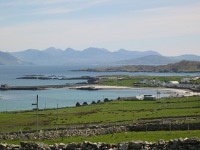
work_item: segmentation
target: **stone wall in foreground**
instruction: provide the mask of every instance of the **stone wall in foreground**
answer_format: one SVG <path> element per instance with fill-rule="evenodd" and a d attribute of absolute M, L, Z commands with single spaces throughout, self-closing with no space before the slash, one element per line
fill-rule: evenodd
<path fill-rule="evenodd" d="M 134 131 L 147 131 L 145 132 L 152 131 L 165 131 L 184 130 L 200 130 L 200 123 L 194 123 L 186 124 L 188 123 L 185 123 L 181 124 L 146 124 L 126 125 L 112 125 L 108 125 L 85 127 L 77 127 L 54 129 L 44 130 L 40 130 L 38 134 L 37 135 L 36 131 L 28 132 L 5 133 L 0 133 L 0 140 L 33 140 L 37 139 L 44 140 L 50 140 L 58 138 L 64 138 L 80 136 L 87 136 L 85 137 L 91 136 L 95 136 L 107 134 L 111 134 L 123 132 Z"/>
<path fill-rule="evenodd" d="M 20 145 L 6 144 L 0 144 L 0 150 L 200 150 L 200 140 L 197 138 L 189 138 L 191 139 L 186 138 L 184 139 L 181 138 L 177 139 L 168 141 L 160 140 L 157 142 L 136 141 L 127 142 L 123 142 L 116 144 L 111 144 L 99 142 L 98 143 L 94 143 L 86 141 L 82 143 L 72 143 L 66 144 L 62 143 L 58 143 L 51 145 L 47 145 L 43 143 L 25 142 L 21 142 Z"/>

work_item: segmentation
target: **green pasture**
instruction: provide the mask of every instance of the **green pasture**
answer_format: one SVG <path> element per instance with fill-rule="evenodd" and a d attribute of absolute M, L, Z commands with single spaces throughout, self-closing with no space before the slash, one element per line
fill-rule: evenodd
<path fill-rule="evenodd" d="M 38 112 L 39 116 L 39 129 L 53 128 L 66 127 L 73 125 L 98 124 L 119 124 L 128 123 L 147 122 L 151 120 L 160 119 L 177 118 L 182 118 L 181 120 L 177 119 L 177 122 L 191 121 L 192 122 L 199 122 L 200 110 L 200 97 L 184 97 L 182 98 L 173 98 L 161 99 L 153 101 L 130 101 L 116 100 L 108 102 L 100 103 L 100 104 L 76 107 L 57 109 L 45 110 L 41 110 Z M 15 112 L 4 112 L 0 113 L 0 132 L 23 131 L 36 129 L 36 111 L 17 111 Z"/>

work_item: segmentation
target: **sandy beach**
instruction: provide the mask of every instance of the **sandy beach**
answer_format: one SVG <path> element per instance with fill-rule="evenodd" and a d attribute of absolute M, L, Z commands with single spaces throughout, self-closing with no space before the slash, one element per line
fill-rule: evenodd
<path fill-rule="evenodd" d="M 138 89 L 154 89 L 159 92 L 161 93 L 165 93 L 169 94 L 173 97 L 189 96 L 193 96 L 196 95 L 200 96 L 200 93 L 194 92 L 190 91 L 192 90 L 185 89 L 181 89 L 169 88 L 165 88 L 159 87 L 157 88 L 143 87 L 142 88 L 134 87 L 119 86 L 115 86 L 99 85 L 84 85 L 82 86 L 76 86 L 72 88 L 74 89 L 87 88 L 92 87 L 93 89 L 102 90 L 113 90 L 117 89 L 115 90 L 122 89 L 122 90 L 129 89 L 133 89 L 131 90 Z"/>

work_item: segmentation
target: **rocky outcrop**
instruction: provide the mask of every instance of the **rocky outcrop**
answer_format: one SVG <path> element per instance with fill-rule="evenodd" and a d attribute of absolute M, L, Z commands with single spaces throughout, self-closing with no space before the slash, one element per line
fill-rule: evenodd
<path fill-rule="evenodd" d="M 61 143 L 56 143 L 52 145 L 48 145 L 43 143 L 25 142 L 20 142 L 20 145 L 8 144 L 4 143 L 0 144 L 0 150 L 50 150 L 199 150 L 200 148 L 200 140 L 197 138 L 192 138 L 188 139 L 188 138 L 183 139 L 183 138 L 167 141 L 162 140 L 162 139 L 157 142 L 137 141 L 123 142 L 116 144 L 111 144 L 102 142 L 94 143 L 87 141 L 85 141 L 81 143 L 67 143 L 69 144 Z"/>

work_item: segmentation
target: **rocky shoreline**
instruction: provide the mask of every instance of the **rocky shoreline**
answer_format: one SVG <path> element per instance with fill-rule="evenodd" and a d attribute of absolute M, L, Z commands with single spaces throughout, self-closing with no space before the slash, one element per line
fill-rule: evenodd
<path fill-rule="evenodd" d="M 0 149 L 3 150 L 199 150 L 200 148 L 200 140 L 197 138 L 189 138 L 182 139 L 184 138 L 178 138 L 180 139 L 168 140 L 170 141 L 165 141 L 161 139 L 157 142 L 138 141 L 122 142 L 115 144 L 106 143 L 102 142 L 94 143 L 87 141 L 85 141 L 81 143 L 67 143 L 69 144 L 61 143 L 56 143 L 52 145 L 44 144 L 45 143 L 29 142 L 20 142 L 20 145 L 1 143 L 0 145 Z"/>

